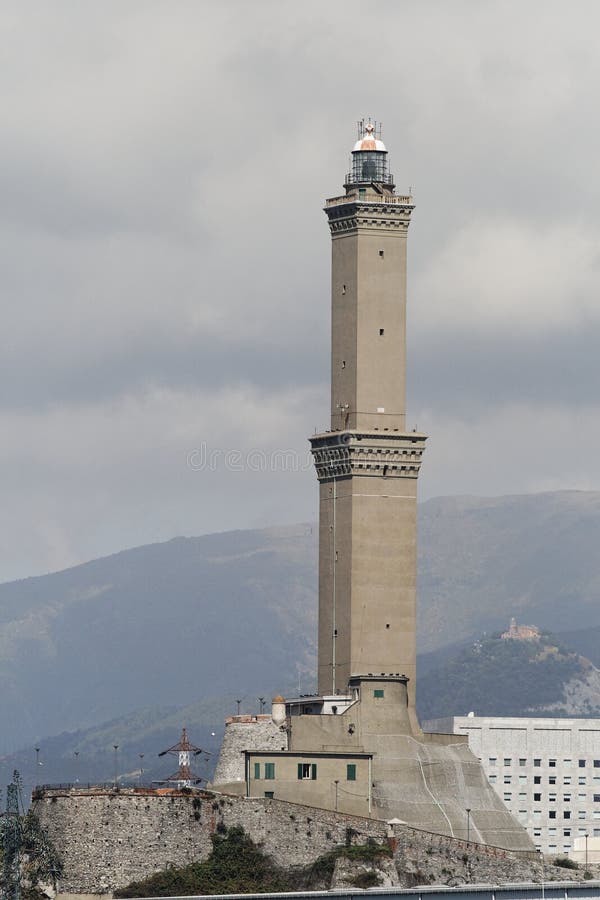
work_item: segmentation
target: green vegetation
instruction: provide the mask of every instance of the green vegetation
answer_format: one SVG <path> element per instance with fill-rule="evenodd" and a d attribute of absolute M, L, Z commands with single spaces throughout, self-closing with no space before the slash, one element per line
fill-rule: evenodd
<path fill-rule="evenodd" d="M 557 857 L 554 861 L 554 865 L 560 867 L 573 870 L 577 870 L 579 867 L 577 862 L 567 857 Z"/>
<path fill-rule="evenodd" d="M 243 828 L 235 826 L 212 835 L 212 852 L 205 862 L 193 863 L 182 868 L 172 867 L 157 873 L 142 881 L 134 882 L 114 893 L 118 898 L 170 896 L 184 896 L 204 894 L 255 893 L 307 890 L 320 886 L 329 887 L 337 858 L 343 856 L 372 863 L 382 856 L 392 856 L 389 846 L 370 842 L 365 845 L 355 845 L 337 848 L 316 860 L 313 865 L 291 869 L 283 869 L 278 866 L 254 844 Z M 370 887 L 380 883 L 377 874 L 373 872 L 366 872 L 356 876 L 370 883 L 356 887 Z"/>
<path fill-rule="evenodd" d="M 478 714 L 495 716 L 523 714 L 563 700 L 564 684 L 578 674 L 585 676 L 584 667 L 578 655 L 555 645 L 550 638 L 542 636 L 536 641 L 503 640 L 499 637 L 483 639 L 464 649 L 436 670 L 428 672 L 419 682 L 419 711 L 422 718 L 428 719 L 451 715 L 463 714 L 469 710 L 476 710 Z"/>
<path fill-rule="evenodd" d="M 26 814 L 18 817 L 18 854 L 20 862 L 21 876 L 21 888 L 23 900 L 37 900 L 45 895 L 40 890 L 40 883 L 52 884 L 56 888 L 56 882 L 63 870 L 63 866 L 57 851 L 34 813 L 30 809 Z M 3 816 L 0 825 L 0 847 L 4 842 L 4 830 L 7 826 L 7 818 Z"/>
<path fill-rule="evenodd" d="M 376 887 L 382 884 L 382 878 L 375 872 L 371 870 L 369 871 L 365 871 L 358 874 L 353 878 L 351 883 L 356 887 L 362 889 L 367 889 L 372 887 Z"/>

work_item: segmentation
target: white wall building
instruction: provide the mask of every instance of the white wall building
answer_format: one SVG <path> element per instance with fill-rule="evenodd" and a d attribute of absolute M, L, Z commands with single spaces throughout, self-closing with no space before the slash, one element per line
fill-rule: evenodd
<path fill-rule="evenodd" d="M 573 855 L 582 860 L 584 842 L 588 844 L 589 862 L 600 862 L 600 719 L 481 717 L 471 715 L 445 718 L 423 723 L 423 730 L 467 735 L 472 752 L 480 759 L 488 779 L 511 812 L 527 830 L 537 848 L 546 854 Z"/>

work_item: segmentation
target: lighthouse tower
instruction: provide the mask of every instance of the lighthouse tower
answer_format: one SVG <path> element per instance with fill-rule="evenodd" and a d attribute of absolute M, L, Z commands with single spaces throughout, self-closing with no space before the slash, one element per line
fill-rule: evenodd
<path fill-rule="evenodd" d="M 345 694 L 357 677 L 373 675 L 408 678 L 409 706 L 414 725 L 416 642 L 416 487 L 426 436 L 406 429 L 405 387 L 406 367 L 406 277 L 407 237 L 413 205 L 411 196 L 397 194 L 388 166 L 388 155 L 375 123 L 361 121 L 345 184 L 345 194 L 325 201 L 332 240 L 331 429 L 310 439 L 320 488 L 318 685 L 320 694 Z"/>

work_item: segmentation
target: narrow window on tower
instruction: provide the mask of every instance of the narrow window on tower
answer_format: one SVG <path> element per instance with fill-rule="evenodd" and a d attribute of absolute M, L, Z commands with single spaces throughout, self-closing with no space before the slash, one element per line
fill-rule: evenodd
<path fill-rule="evenodd" d="M 347 361 L 343 360 L 341 366 L 342 369 L 345 369 L 346 367 L 346 362 Z"/>
<path fill-rule="evenodd" d="M 383 258 L 384 256 L 384 251 L 385 250 L 381 249 L 379 251 L 379 257 Z"/>
<path fill-rule="evenodd" d="M 347 764 L 347 781 L 356 781 L 356 764 Z"/>
<path fill-rule="evenodd" d="M 341 293 L 344 295 L 346 294 L 346 286 L 347 285 L 343 284 Z"/>
<path fill-rule="evenodd" d="M 254 778 L 257 780 L 261 779 L 260 778 L 260 763 L 255 762 L 254 765 Z"/>

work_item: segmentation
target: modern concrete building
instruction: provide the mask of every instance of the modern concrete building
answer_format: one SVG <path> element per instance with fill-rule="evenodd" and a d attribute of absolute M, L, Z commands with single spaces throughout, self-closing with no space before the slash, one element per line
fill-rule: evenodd
<path fill-rule="evenodd" d="M 318 695 L 288 701 L 281 721 L 279 697 L 274 704 L 272 725 L 256 723 L 250 730 L 237 721 L 227 727 L 215 782 L 224 790 L 244 790 L 250 796 L 264 795 L 387 820 L 399 820 L 422 829 L 513 849 L 533 849 L 531 842 L 492 789 L 463 736 L 422 734 L 415 711 L 416 607 L 416 488 L 426 436 L 406 428 L 405 395 L 407 234 L 414 203 L 408 194 L 396 194 L 386 151 L 374 124 L 361 122 L 342 196 L 325 201 L 332 240 L 332 316 L 330 428 L 310 438 L 320 490 L 319 575 Z M 285 750 L 273 750 L 278 736 L 285 737 Z M 248 741 L 242 754 L 237 743 L 242 733 Z M 354 772 L 357 780 L 351 786 L 348 771 Z"/>
<path fill-rule="evenodd" d="M 470 749 L 480 759 L 488 779 L 506 806 L 527 830 L 537 849 L 547 854 L 569 855 L 584 863 L 586 843 L 589 863 L 600 861 L 600 719 L 484 717 L 470 715 L 434 720 L 423 725 L 427 729 L 468 736 Z"/>

